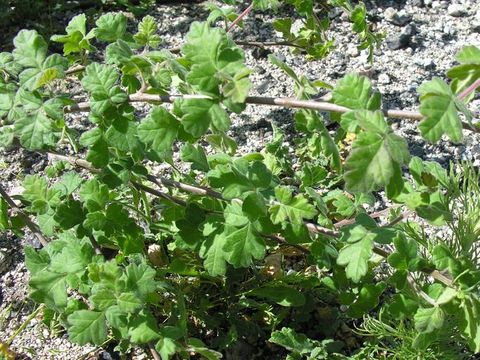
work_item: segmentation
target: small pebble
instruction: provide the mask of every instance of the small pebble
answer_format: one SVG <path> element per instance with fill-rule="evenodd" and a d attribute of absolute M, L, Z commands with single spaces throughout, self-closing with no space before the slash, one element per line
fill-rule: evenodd
<path fill-rule="evenodd" d="M 455 17 L 463 17 L 467 15 L 469 13 L 468 12 L 464 6 L 460 4 L 452 4 L 448 6 L 448 8 L 447 12 L 450 16 Z"/>
<path fill-rule="evenodd" d="M 378 78 L 378 82 L 385 85 L 390 83 L 391 81 L 390 77 L 387 74 L 383 73 L 381 74 L 380 74 Z"/>

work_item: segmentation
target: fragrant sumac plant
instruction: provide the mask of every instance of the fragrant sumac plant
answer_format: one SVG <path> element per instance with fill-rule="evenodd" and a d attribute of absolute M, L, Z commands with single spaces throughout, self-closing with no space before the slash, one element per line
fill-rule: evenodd
<path fill-rule="evenodd" d="M 420 111 L 384 110 L 381 95 L 364 75 L 347 74 L 331 87 L 320 81 L 310 81 L 273 56 L 269 60 L 294 80 L 296 98 L 249 97 L 251 69 L 245 64 L 244 50 L 232 40 L 229 24 L 239 19 L 223 8 L 204 22 L 193 22 L 180 49 L 163 49 L 154 17 L 145 16 L 134 33 L 127 32 L 127 17 L 121 13 L 104 13 L 89 30 L 85 15 L 74 16 L 63 33 L 50 39 L 63 45 L 63 54 L 49 53 L 47 41 L 34 30 L 21 30 L 14 40 L 14 51 L 0 53 L 0 143 L 6 152 L 19 147 L 49 158 L 51 163 L 42 173 L 23 176 L 23 193 L 12 198 L 1 186 L 0 229 L 23 237 L 25 231 L 37 237 L 36 247 L 25 247 L 25 261 L 30 274 L 31 299 L 43 305 L 43 321 L 63 325 L 71 340 L 79 344 L 112 345 L 123 354 L 138 346 L 144 347 L 156 358 L 219 358 L 248 344 L 246 358 L 279 356 L 291 359 L 460 358 L 480 352 L 480 313 L 478 255 L 480 186 L 478 172 L 471 164 L 452 164 L 450 169 L 410 155 L 406 140 L 393 132 L 390 119 L 407 118 L 418 121 L 418 131 L 432 144 L 444 136 L 461 143 L 463 131 L 479 131 L 469 105 L 480 85 L 480 49 L 466 45 L 457 56 L 458 64 L 447 73 L 448 81 L 437 77 L 419 86 Z M 290 150 L 285 133 L 273 125 L 273 137 L 262 151 L 240 155 L 229 131 L 233 114 L 241 114 L 248 105 L 294 107 L 295 136 Z M 362 49 L 380 39 L 370 33 L 362 4 L 354 7 L 347 1 L 330 1 L 326 3 L 351 12 Z M 317 48 L 318 38 L 306 38 L 290 33 L 288 19 L 275 21 L 274 27 L 311 58 L 324 53 L 325 43 Z M 322 26 L 311 1 L 287 1 L 305 18 L 304 27 Z M 367 211 L 381 193 L 393 205 L 376 213 Z M 74 122 L 74 113 L 84 113 L 89 129 L 79 131 Z M 328 102 L 311 100 L 324 86 L 332 93 Z M 444 238 L 426 235 L 425 229 L 450 228 Z M 252 9 L 266 9 L 276 1 L 254 1 Z M 67 89 L 74 84 L 83 90 L 74 96 Z"/>

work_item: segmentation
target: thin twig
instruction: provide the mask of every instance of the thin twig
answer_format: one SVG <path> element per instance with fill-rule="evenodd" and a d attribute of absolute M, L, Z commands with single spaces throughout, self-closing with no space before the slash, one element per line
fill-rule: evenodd
<path fill-rule="evenodd" d="M 388 214 L 392 209 L 393 208 L 389 207 L 382 210 L 368 214 L 368 216 L 375 219 L 384 216 L 388 215 Z M 354 224 L 356 220 L 355 218 L 351 219 L 346 219 L 339 221 L 334 224 L 334 227 L 338 229 L 339 228 L 349 225 Z"/>
<path fill-rule="evenodd" d="M 98 255 L 102 255 L 102 251 L 100 246 L 96 240 L 93 236 L 94 235 L 88 235 L 89 239 L 93 247 L 96 254 Z"/>
<path fill-rule="evenodd" d="M 397 217 L 388 223 L 385 227 L 392 227 L 400 222 L 405 219 L 409 217 L 412 213 L 411 211 L 406 211 L 402 213 Z"/>
<path fill-rule="evenodd" d="M 307 248 L 303 246 L 302 245 L 289 243 L 286 239 L 279 235 L 270 235 L 262 234 L 262 236 L 270 239 L 275 241 L 279 244 L 282 245 L 290 246 L 294 248 L 307 255 L 311 253 L 311 251 Z"/>
<path fill-rule="evenodd" d="M 131 181 L 132 185 L 136 188 L 140 190 L 142 190 L 155 196 L 163 198 L 177 204 L 178 205 L 186 207 L 187 203 L 184 201 L 180 199 L 165 193 L 152 188 L 140 183 L 133 181 Z"/>
<path fill-rule="evenodd" d="M 229 32 L 245 17 L 252 11 L 254 5 L 253 2 L 233 21 L 227 31 L 228 32 Z"/>
<path fill-rule="evenodd" d="M 468 87 L 461 93 L 458 95 L 458 99 L 462 100 L 475 90 L 478 87 L 480 87 L 480 78 Z"/>
<path fill-rule="evenodd" d="M 421 289 L 415 281 L 415 279 L 410 275 L 412 274 L 408 274 L 407 277 L 407 281 L 410 286 L 414 291 L 415 292 L 428 303 L 433 306 L 437 306 L 438 305 L 434 299 L 433 299 Z"/>
<path fill-rule="evenodd" d="M 263 48 L 267 47 L 284 46 L 300 48 L 302 48 L 303 47 L 299 45 L 289 41 L 271 41 L 267 42 L 251 41 L 236 41 L 234 42 L 238 45 L 245 46 L 253 46 Z"/>
<path fill-rule="evenodd" d="M 162 360 L 160 356 L 156 350 L 152 343 L 148 343 L 148 346 L 150 351 L 152 355 L 155 360 Z"/>
<path fill-rule="evenodd" d="M 7 202 L 7 204 L 21 216 L 25 222 L 25 224 L 42 245 L 42 246 L 46 246 L 48 243 L 47 239 L 43 235 L 39 229 L 38 225 L 34 223 L 30 220 L 29 216 L 24 213 L 17 205 L 4 189 L 1 185 L 0 188 L 0 194 L 3 199 Z"/>
<path fill-rule="evenodd" d="M 152 182 L 158 185 L 162 184 L 162 185 L 175 188 L 194 194 L 202 196 L 207 196 L 219 199 L 220 200 L 225 200 L 223 196 L 218 192 L 206 187 L 195 186 L 172 180 L 161 177 L 156 177 L 152 175 L 147 175 L 147 179 Z"/>

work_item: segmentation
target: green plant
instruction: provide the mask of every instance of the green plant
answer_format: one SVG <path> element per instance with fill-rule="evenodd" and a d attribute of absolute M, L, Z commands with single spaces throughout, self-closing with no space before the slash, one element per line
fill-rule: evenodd
<path fill-rule="evenodd" d="M 456 58 L 461 63 L 449 72 L 450 84 L 436 77 L 420 86 L 420 112 L 381 111 L 381 96 L 365 77 L 350 73 L 333 87 L 298 76 L 288 66 L 272 56 L 270 60 L 294 80 L 297 99 L 249 97 L 251 70 L 244 64 L 244 54 L 224 29 L 210 27 L 210 22 L 194 22 L 179 53 L 159 49 L 154 18 L 145 17 L 134 35 L 127 32 L 127 18 L 122 14 L 108 13 L 97 19 L 95 28 L 87 32 L 85 16 L 80 15 L 71 20 L 66 34 L 51 38 L 64 44 L 64 55 L 48 55 L 46 41 L 34 31 L 22 30 L 15 39 L 13 53 L 0 53 L 0 140 L 3 147 L 18 145 L 49 156 L 55 163 L 46 169 L 47 178 L 37 175 L 25 176 L 19 207 L 0 186 L 0 227 L 21 234 L 25 227 L 35 234 L 44 248 L 38 250 L 25 248 L 26 263 L 31 275 L 31 299 L 46 305 L 46 320 L 59 321 L 78 344 L 114 342 L 119 352 L 127 352 L 134 346 L 145 346 L 157 358 L 201 356 L 212 360 L 243 342 L 276 344 L 291 352 L 288 358 L 340 358 L 377 350 L 385 339 L 363 349 L 350 329 L 366 315 L 382 314 L 382 318 L 364 321 L 366 334 L 385 333 L 391 323 L 406 325 L 391 337 L 403 339 L 398 349 L 413 348 L 412 353 L 442 352 L 437 339 L 446 332 L 458 348 L 480 353 L 478 310 L 478 267 L 471 254 L 472 240 L 460 250 L 446 242 L 431 243 L 422 235 L 421 224 L 403 221 L 413 214 L 435 226 L 448 225 L 459 228 L 472 219 L 462 219 L 446 204 L 466 195 L 465 205 L 476 190 L 473 169 L 467 181 L 449 174 L 437 164 L 410 156 L 405 140 L 394 133 L 387 118 L 402 117 L 420 120 L 419 130 L 428 141 L 437 142 L 443 134 L 461 142 L 463 128 L 478 132 L 474 124 L 461 122 L 460 113 L 470 122 L 473 117 L 467 106 L 479 84 L 479 48 L 466 46 Z M 294 116 L 297 133 L 294 153 L 288 151 L 281 129 L 274 128 L 273 140 L 260 152 L 238 156 L 236 141 L 228 135 L 231 113 L 241 113 L 249 103 L 300 108 Z M 380 215 L 367 213 L 363 204 L 372 204 L 372 194 L 383 189 L 396 206 L 382 212 L 391 222 L 381 227 L 374 219 Z M 89 101 L 77 103 L 54 85 L 77 75 Z M 70 127 L 66 113 L 89 112 L 90 129 L 80 134 Z M 332 102 L 309 101 L 322 85 L 332 89 Z M 106 44 L 104 64 L 90 60 L 96 42 Z M 332 135 L 317 110 L 329 111 L 338 126 Z M 133 105 L 139 101 L 152 104 L 148 114 L 140 120 Z M 163 175 L 155 167 L 160 163 L 169 168 Z M 81 175 L 76 168 L 87 169 L 90 175 Z M 469 248 L 465 256 L 457 258 L 459 251 Z M 459 191 L 455 183 L 465 184 L 466 190 Z M 457 243 L 465 241 L 459 232 Z M 173 103 L 171 110 L 162 104 Z"/>
<path fill-rule="evenodd" d="M 329 15 L 330 11 L 338 10 L 346 12 L 352 24 L 352 31 L 357 34 L 360 42 L 357 49 L 362 50 L 368 49 L 368 58 L 372 62 L 374 49 L 379 46 L 385 35 L 373 32 L 367 20 L 367 12 L 365 6 L 362 2 L 354 6 L 349 0 L 308 1 L 288 0 L 281 5 L 288 5 L 294 8 L 301 24 L 296 30 L 294 26 L 295 17 L 279 18 L 273 21 L 272 25 L 275 30 L 283 35 L 284 42 L 265 43 L 269 45 L 290 46 L 295 54 L 306 53 L 306 60 L 320 59 L 326 57 L 334 47 L 334 39 L 329 37 L 327 31 L 331 25 Z M 214 5 L 211 19 L 214 20 L 219 17 L 223 18 L 225 22 L 232 21 L 231 25 L 226 27 L 230 31 L 233 27 L 253 10 L 264 10 L 269 9 L 278 10 L 281 2 L 277 0 L 254 0 L 238 17 L 230 8 L 222 9 Z M 232 5 L 240 2 L 236 0 L 222 0 L 227 4 Z M 263 46 L 261 42 L 256 46 Z"/>

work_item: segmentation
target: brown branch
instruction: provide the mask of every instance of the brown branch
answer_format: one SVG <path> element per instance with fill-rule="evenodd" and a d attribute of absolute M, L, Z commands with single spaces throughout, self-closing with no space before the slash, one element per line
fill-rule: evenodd
<path fill-rule="evenodd" d="M 83 65 L 76 65 L 71 67 L 65 71 L 65 75 L 71 75 L 76 73 L 81 72 L 85 70 L 85 66 Z"/>
<path fill-rule="evenodd" d="M 245 103 L 259 105 L 276 106 L 290 108 L 308 109 L 326 112 L 343 113 L 351 111 L 351 109 L 346 107 L 327 102 L 308 100 L 300 100 L 292 98 L 266 97 L 253 96 L 246 98 Z M 156 103 L 172 103 L 178 99 L 202 99 L 211 100 L 212 97 L 204 95 L 162 95 L 137 93 L 129 96 L 129 102 L 133 103 L 137 102 Z M 383 111 L 384 115 L 389 118 L 408 119 L 416 121 L 422 120 L 423 116 L 420 112 L 405 110 L 392 109 Z M 86 112 L 90 111 L 90 104 L 87 102 L 81 102 L 64 108 L 65 113 L 79 112 Z M 468 123 L 462 122 L 462 128 L 475 132 L 480 133 L 480 129 L 472 126 Z"/>
<path fill-rule="evenodd" d="M 262 234 L 263 237 L 268 238 L 275 241 L 279 244 L 282 245 L 290 246 L 294 248 L 307 255 L 311 253 L 311 251 L 307 248 L 303 246 L 302 245 L 289 243 L 286 239 L 279 235 L 270 235 Z"/>
<path fill-rule="evenodd" d="M 4 189 L 1 185 L 0 187 L 0 194 L 3 199 L 7 202 L 7 204 L 21 216 L 25 222 L 25 224 L 38 240 L 42 246 L 46 246 L 48 243 L 47 239 L 43 235 L 40 230 L 37 224 L 33 223 L 27 214 L 24 213 L 17 205 Z"/>

